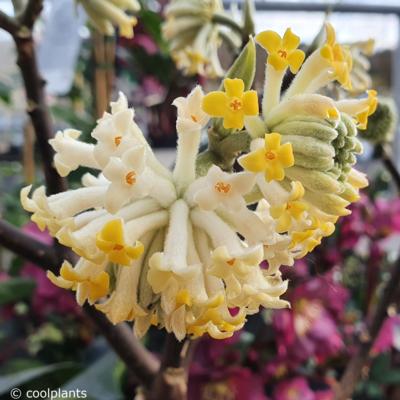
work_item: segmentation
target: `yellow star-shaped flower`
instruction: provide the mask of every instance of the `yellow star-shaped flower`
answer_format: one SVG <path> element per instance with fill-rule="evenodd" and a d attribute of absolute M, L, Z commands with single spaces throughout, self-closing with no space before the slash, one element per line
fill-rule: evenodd
<path fill-rule="evenodd" d="M 239 158 L 239 164 L 246 170 L 255 173 L 264 172 L 266 181 L 276 180 L 280 181 L 284 179 L 285 175 L 284 169 L 294 165 L 294 159 L 292 145 L 288 143 L 281 145 L 281 135 L 278 133 L 272 133 L 268 134 L 265 134 L 265 141 L 264 146 Z"/>
<path fill-rule="evenodd" d="M 282 39 L 279 34 L 273 31 L 268 30 L 260 33 L 256 36 L 256 41 L 268 52 L 268 58 L 267 62 L 273 66 L 277 70 L 283 70 L 289 67 L 292 73 L 297 73 L 301 66 L 305 58 L 305 53 L 301 50 L 297 49 L 300 43 L 300 38 L 292 32 L 289 27 L 285 32 Z"/>
<path fill-rule="evenodd" d="M 99 299 L 107 295 L 109 290 L 109 275 L 104 271 L 102 271 L 89 275 L 73 268 L 71 264 L 65 261 L 60 270 L 60 276 L 55 276 L 53 272 L 49 271 L 47 273 L 48 279 L 55 285 L 62 288 L 67 289 L 77 290 L 79 283 L 80 285 L 80 292 L 85 294 L 83 297 L 87 298 L 90 304 L 92 304 Z"/>
<path fill-rule="evenodd" d="M 350 74 L 353 65 L 352 58 L 351 54 L 349 49 L 345 48 L 336 42 L 336 36 L 335 31 L 332 25 L 326 22 L 326 42 L 322 47 L 320 51 L 321 56 L 327 60 L 331 65 L 331 66 L 334 71 L 337 81 L 345 88 L 349 90 L 352 88 Z"/>
<path fill-rule="evenodd" d="M 259 111 L 257 94 L 255 90 L 244 91 L 244 84 L 243 80 L 235 78 L 236 79 L 225 79 L 224 84 L 225 92 L 221 91 L 216 91 L 208 93 L 203 99 L 202 106 L 203 111 L 213 117 L 219 117 L 223 118 L 223 125 L 225 129 L 242 129 L 244 125 L 244 116 L 257 116 Z"/>
<path fill-rule="evenodd" d="M 96 235 L 96 246 L 105 253 L 107 254 L 109 261 L 120 265 L 129 266 L 133 260 L 139 258 L 142 254 L 144 250 L 142 243 L 136 242 L 135 246 L 130 246 L 125 243 L 123 225 L 121 218 L 107 222 L 101 231 Z"/>
<path fill-rule="evenodd" d="M 299 220 L 304 212 L 308 209 L 307 204 L 303 201 L 301 201 L 305 193 L 303 185 L 298 181 L 292 183 L 292 188 L 287 202 L 279 206 L 271 206 L 270 211 L 272 217 L 277 220 L 277 224 L 276 229 L 278 233 L 280 233 L 288 231 L 292 223 L 292 219 Z"/>
<path fill-rule="evenodd" d="M 376 110 L 378 104 L 377 93 L 375 90 L 368 90 L 367 93 L 368 94 L 367 105 L 366 109 L 360 113 L 356 115 L 357 125 L 358 129 L 365 130 L 367 127 L 368 121 L 368 117 L 373 114 Z"/>

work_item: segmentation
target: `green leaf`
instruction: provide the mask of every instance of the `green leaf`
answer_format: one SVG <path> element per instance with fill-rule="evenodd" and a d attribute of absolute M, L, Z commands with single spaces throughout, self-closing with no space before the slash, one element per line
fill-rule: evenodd
<path fill-rule="evenodd" d="M 254 12 L 255 12 L 253 0 L 245 0 L 244 4 L 243 5 L 243 34 L 248 36 L 250 35 L 254 35 L 255 33 Z"/>
<path fill-rule="evenodd" d="M 113 372 L 116 367 L 118 362 L 118 358 L 114 353 L 110 351 L 93 364 L 83 372 L 65 384 L 61 389 L 64 390 L 73 390 L 77 388 L 81 390 L 86 390 L 88 397 L 98 400 L 119 400 L 123 398 L 120 390 L 112 372 Z"/>
<path fill-rule="evenodd" d="M 241 78 L 244 82 L 245 90 L 249 90 L 253 83 L 255 74 L 256 66 L 256 48 L 254 39 L 250 37 L 249 41 L 225 75 L 225 78 Z M 219 90 L 223 90 L 223 83 L 221 83 Z"/>
<path fill-rule="evenodd" d="M 25 278 L 15 277 L 17 278 L 11 278 L 5 281 L 0 282 L 0 305 L 8 304 L 27 299 L 31 297 L 36 286 L 35 281 L 31 279 Z"/>
<path fill-rule="evenodd" d="M 0 396 L 8 393 L 13 388 L 17 388 L 29 382 L 48 374 L 58 371 L 66 369 L 70 369 L 73 365 L 73 363 L 59 363 L 36 368 L 34 368 L 11 374 L 0 377 Z"/>

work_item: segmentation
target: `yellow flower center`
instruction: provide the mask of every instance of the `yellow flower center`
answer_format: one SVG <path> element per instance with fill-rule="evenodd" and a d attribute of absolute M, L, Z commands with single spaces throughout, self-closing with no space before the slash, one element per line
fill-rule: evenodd
<path fill-rule="evenodd" d="M 277 52 L 281 58 L 282 58 L 286 59 L 288 54 L 286 53 L 288 52 L 282 49 L 278 50 Z"/>
<path fill-rule="evenodd" d="M 123 245 L 119 244 L 115 244 L 113 248 L 113 250 L 117 251 L 121 251 L 124 247 Z"/>
<path fill-rule="evenodd" d="M 266 159 L 269 160 L 274 160 L 276 157 L 276 153 L 273 151 L 270 150 L 266 152 L 265 155 Z"/>
<path fill-rule="evenodd" d="M 122 136 L 116 136 L 114 139 L 115 146 L 118 147 L 120 144 L 122 140 Z"/>
<path fill-rule="evenodd" d="M 233 266 L 236 261 L 236 260 L 237 259 L 233 258 L 225 262 L 229 265 L 232 266 Z"/>
<path fill-rule="evenodd" d="M 198 122 L 198 118 L 194 115 L 192 113 L 191 117 L 192 121 L 196 123 Z"/>
<path fill-rule="evenodd" d="M 217 182 L 214 187 L 215 187 L 215 190 L 220 193 L 225 194 L 229 193 L 231 189 L 231 185 L 229 183 L 225 183 L 221 181 L 219 182 Z"/>
<path fill-rule="evenodd" d="M 136 183 L 136 175 L 135 171 L 130 171 L 126 174 L 125 179 L 125 180 L 128 185 L 132 185 Z"/>
<path fill-rule="evenodd" d="M 242 109 L 243 105 L 241 100 L 239 98 L 235 97 L 231 100 L 231 101 L 229 105 L 230 109 L 235 112 L 236 112 Z"/>

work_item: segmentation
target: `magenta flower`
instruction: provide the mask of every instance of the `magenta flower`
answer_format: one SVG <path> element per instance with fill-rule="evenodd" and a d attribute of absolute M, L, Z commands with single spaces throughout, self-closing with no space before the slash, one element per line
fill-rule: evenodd
<path fill-rule="evenodd" d="M 286 360 L 287 368 L 292 369 L 297 365 L 312 357 L 320 362 L 336 354 L 344 348 L 342 336 L 338 328 L 338 320 L 343 318 L 343 314 L 348 296 L 347 290 L 334 280 L 335 271 L 331 271 L 323 276 L 313 278 L 299 285 L 291 292 L 290 299 L 293 308 L 276 311 L 273 316 L 273 326 L 276 333 L 276 342 L 278 355 L 277 362 Z M 272 372 L 265 370 L 267 376 Z"/>
<path fill-rule="evenodd" d="M 400 333 L 400 314 L 394 316 L 388 317 L 385 321 L 375 341 L 372 350 L 372 354 L 376 355 L 386 351 L 393 347 L 399 348 L 398 338 Z"/>
<path fill-rule="evenodd" d="M 297 377 L 282 381 L 277 385 L 273 393 L 273 400 L 315 400 L 316 398 L 314 392 L 310 388 L 306 379 L 302 377 Z"/>

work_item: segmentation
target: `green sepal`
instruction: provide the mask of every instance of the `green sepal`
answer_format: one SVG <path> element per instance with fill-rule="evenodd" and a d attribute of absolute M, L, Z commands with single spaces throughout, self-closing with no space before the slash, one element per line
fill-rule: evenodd
<path fill-rule="evenodd" d="M 196 176 L 198 177 L 205 176 L 210 168 L 214 165 L 221 165 L 222 161 L 214 151 L 210 150 L 206 150 L 198 155 L 196 161 Z"/>

